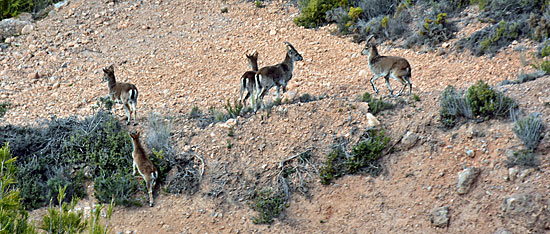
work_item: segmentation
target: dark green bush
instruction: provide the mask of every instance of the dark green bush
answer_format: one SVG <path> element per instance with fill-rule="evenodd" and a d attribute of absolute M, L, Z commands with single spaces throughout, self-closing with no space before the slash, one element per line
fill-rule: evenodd
<path fill-rule="evenodd" d="M 10 104 L 5 102 L 4 103 L 0 103 L 0 118 L 2 118 L 5 114 L 9 108 L 10 106 Z"/>
<path fill-rule="evenodd" d="M 293 20 L 298 26 L 302 26 L 308 28 L 312 28 L 317 27 L 327 22 L 326 19 L 326 12 L 335 8 L 340 7 L 346 7 L 348 4 L 348 0 L 303 0 L 299 2 L 299 7 L 302 13 Z"/>
<path fill-rule="evenodd" d="M 330 184 L 333 179 L 341 177 L 341 173 L 343 173 L 345 168 L 343 163 L 338 161 L 347 157 L 346 156 L 344 151 L 341 146 L 337 146 L 328 154 L 325 162 L 323 166 L 319 170 L 321 181 L 322 184 L 326 185 Z"/>
<path fill-rule="evenodd" d="M 127 205 L 135 204 L 134 194 L 144 186 L 139 186 L 142 180 L 131 175 L 132 155 L 132 145 L 127 132 L 123 130 L 118 120 L 109 113 L 101 111 L 81 121 L 74 117 L 63 119 L 52 118 L 51 120 L 43 122 L 40 127 L 0 126 L 0 142 L 9 142 L 13 147 L 13 152 L 20 156 L 16 162 L 18 168 L 17 179 L 23 204 L 27 208 L 37 208 L 45 205 L 56 196 L 58 186 L 67 186 L 66 195 L 67 201 L 84 196 L 84 172 L 93 179 L 96 196 L 101 202 L 109 202 L 113 194 L 118 199 L 117 204 Z M 161 154 L 166 154 L 167 150 L 166 146 L 169 133 L 162 132 L 159 126 L 155 125 L 157 131 L 151 134 L 159 146 Z M 170 165 L 162 159 L 157 159 L 154 154 L 151 159 L 160 170 L 161 174 L 169 170 Z"/>
<path fill-rule="evenodd" d="M 82 233 L 86 228 L 88 224 L 86 219 L 84 219 L 84 210 L 73 211 L 77 203 L 76 199 L 69 204 L 66 202 L 64 202 L 65 198 L 65 192 L 66 187 L 58 187 L 57 202 L 62 207 L 56 208 L 51 203 L 48 209 L 48 213 L 42 218 L 42 222 L 39 228 L 50 233 L 68 234 L 75 233 Z"/>
<path fill-rule="evenodd" d="M 338 145 L 328 154 L 323 166 L 319 170 L 321 181 L 321 183 L 326 185 L 331 183 L 332 180 L 347 174 L 354 174 L 360 171 L 367 173 L 373 176 L 378 176 L 382 171 L 380 160 L 382 156 L 382 152 L 387 146 L 390 140 L 390 137 L 386 136 L 384 131 L 380 131 L 371 129 L 363 136 L 361 141 L 354 146 L 352 148 L 351 152 L 346 152 L 343 145 Z"/>
<path fill-rule="evenodd" d="M 258 211 L 259 215 L 253 218 L 253 223 L 258 224 L 271 224 L 274 218 L 278 217 L 280 213 L 285 209 L 286 203 L 284 196 L 284 194 L 280 193 L 272 192 L 271 189 L 263 189 L 255 191 L 255 201 L 252 206 L 253 210 Z"/>
<path fill-rule="evenodd" d="M 513 153 L 513 154 L 508 156 L 506 162 L 506 166 L 509 168 L 516 166 L 522 167 L 525 168 L 537 168 L 539 164 L 539 162 L 535 154 L 532 150 L 528 149 L 524 149 Z"/>
<path fill-rule="evenodd" d="M 526 148 L 530 150 L 535 150 L 544 136 L 544 131 L 545 127 L 542 119 L 540 113 L 533 113 L 528 116 L 519 118 L 515 121 L 515 125 L 513 129 L 516 135 L 523 143 Z"/>
<path fill-rule="evenodd" d="M 425 18 L 423 24 L 418 28 L 420 28 L 418 32 L 407 40 L 407 45 L 410 46 L 413 44 L 419 44 L 427 46 L 432 48 L 443 42 L 448 40 L 453 37 L 453 33 L 458 31 L 455 25 L 447 20 L 448 16 L 447 13 L 432 14 Z"/>
<path fill-rule="evenodd" d="M 440 121 L 445 127 L 450 128 L 454 126 L 460 117 L 473 118 L 473 113 L 471 107 L 462 94 L 456 92 L 455 88 L 452 86 L 448 86 L 443 92 L 440 99 L 439 110 L 440 117 Z"/>
<path fill-rule="evenodd" d="M 391 103 L 389 103 L 382 100 L 382 98 L 376 99 L 372 98 L 371 94 L 367 92 L 365 92 L 362 97 L 362 101 L 364 102 L 368 102 L 369 106 L 369 111 L 374 115 L 376 115 L 382 111 L 389 109 L 391 109 L 395 106 Z"/>
<path fill-rule="evenodd" d="M 0 20 L 7 18 L 10 18 L 16 16 L 21 13 L 26 12 L 30 13 L 35 14 L 49 6 L 62 0 L 2 0 L 0 3 L 0 10 L 1 14 L 0 16 Z"/>
<path fill-rule="evenodd" d="M 496 91 L 486 83 L 480 80 L 477 84 L 470 87 L 467 92 L 466 96 L 466 100 L 471 108 L 474 116 L 479 116 L 487 119 L 495 117 L 503 117 L 508 115 L 512 109 L 517 108 L 516 102 L 512 99 L 500 92 Z"/>
<path fill-rule="evenodd" d="M 3 147 L 0 148 L 0 176 L 0 185 L 1 183 L 0 192 L 0 227 L 2 228 L 1 233 L 17 233 L 26 234 L 37 233 L 33 224 L 28 219 L 28 214 L 21 203 L 20 192 L 16 189 L 15 184 L 16 183 L 15 178 L 17 169 L 15 165 L 16 158 L 11 156 L 8 144 L 7 142 Z"/>

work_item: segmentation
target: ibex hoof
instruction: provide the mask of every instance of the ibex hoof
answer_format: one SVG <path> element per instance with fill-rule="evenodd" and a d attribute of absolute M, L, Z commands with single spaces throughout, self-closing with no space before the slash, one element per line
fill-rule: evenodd
<path fill-rule="evenodd" d="M 135 122 L 131 125 L 135 126 L 139 123 Z"/>
<path fill-rule="evenodd" d="M 150 207 L 153 207 L 154 205 L 155 204 L 151 202 L 150 204 L 149 202 Z"/>

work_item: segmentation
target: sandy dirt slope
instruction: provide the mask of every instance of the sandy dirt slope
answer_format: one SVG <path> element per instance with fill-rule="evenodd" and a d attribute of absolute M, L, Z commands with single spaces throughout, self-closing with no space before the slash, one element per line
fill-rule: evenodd
<path fill-rule="evenodd" d="M 242 1 L 119 1 L 115 4 L 95 1 L 72 0 L 43 20 L 36 22 L 34 32 L 15 38 L 14 44 L 0 53 L 0 100 L 13 103 L 2 124 L 32 124 L 43 118 L 90 115 L 98 98 L 108 93 L 101 69 L 113 63 L 118 80 L 135 83 L 140 92 L 137 128 L 145 128 L 148 112 L 158 112 L 172 119 L 174 141 L 180 150 L 193 149 L 204 157 L 207 166 L 199 192 L 191 196 L 166 194 L 157 189 L 155 207 L 117 207 L 111 224 L 115 233 L 457 233 L 471 232 L 488 233 L 503 229 L 516 233 L 536 232 L 545 213 L 507 212 L 502 210 L 504 198 L 523 193 L 540 194 L 548 200 L 550 161 L 542 156 L 539 171 L 521 171 L 527 175 L 512 181 L 505 180 L 509 170 L 505 167 L 506 150 L 520 147 L 521 143 L 511 130 L 513 123 L 504 119 L 466 124 L 451 130 L 441 129 L 437 108 L 439 95 L 448 84 L 464 90 L 480 79 L 497 86 L 504 79 L 515 79 L 519 72 L 531 69 L 520 60 L 532 58 L 529 52 L 521 53 L 513 49 L 521 45 L 528 51 L 534 51 L 533 42 L 523 41 L 504 49 L 492 58 L 453 52 L 453 45 L 442 49 L 445 53 L 398 49 L 388 44 L 379 46 L 380 54 L 402 56 L 411 63 L 413 71 L 413 91 L 422 100 L 416 103 L 411 96 L 405 96 L 395 109 L 377 115 L 396 146 L 395 152 L 384 156 L 385 173 L 376 179 L 365 175 L 345 176 L 329 186 L 320 185 L 318 177 L 312 179 L 308 197 L 294 192 L 288 208 L 271 226 L 253 224 L 251 218 L 255 213 L 246 199 L 256 186 L 269 181 L 278 171 L 278 162 L 312 147 L 312 161 L 319 166 L 337 137 L 357 139 L 367 123 L 364 106 L 358 99 L 365 91 L 373 92 L 367 79 L 371 76 L 365 57 L 360 55 L 362 45 L 352 43 L 349 38 L 331 35 L 332 26 L 309 30 L 295 26 L 291 19 L 298 14 L 297 6 L 285 1 L 266 2 L 266 8 L 256 8 L 253 3 Z M 284 41 L 290 41 L 305 59 L 297 63 L 288 91 L 296 97 L 306 93 L 316 96 L 326 96 L 323 100 L 306 103 L 295 101 L 275 107 L 270 114 L 263 112 L 238 118 L 234 137 L 228 137 L 228 130 L 219 124 L 202 129 L 187 115 L 194 105 L 206 111 L 209 106 L 221 109 L 227 100 L 238 98 L 239 76 L 248 69 L 244 54 L 247 50 L 257 50 L 260 55 L 260 66 L 277 63 L 284 59 Z M 532 82 L 498 87 L 517 100 L 521 108 L 529 112 L 540 112 L 548 124 L 550 78 L 544 77 Z M 456 194 L 457 174 L 465 167 L 480 167 L 481 173 L 468 194 Z M 435 228 L 430 222 L 430 210 L 440 206 L 449 206 L 451 219 L 448 228 Z M 408 130 L 419 136 L 418 142 L 408 150 L 397 142 Z M 548 135 L 539 148 L 539 155 L 550 155 Z M 381 96 L 388 93 L 383 80 L 378 79 Z M 90 206 L 94 201 L 90 199 L 81 201 L 81 206 Z M 224 191 L 216 196 L 208 195 L 216 189 Z M 39 210 L 32 213 L 36 219 L 43 211 Z M 228 6 L 228 13 L 221 13 L 222 6 Z M 474 157 L 467 156 L 467 150 L 474 150 Z M 481 25 L 469 25 L 466 31 Z M 228 141 L 234 144 L 229 150 Z"/>

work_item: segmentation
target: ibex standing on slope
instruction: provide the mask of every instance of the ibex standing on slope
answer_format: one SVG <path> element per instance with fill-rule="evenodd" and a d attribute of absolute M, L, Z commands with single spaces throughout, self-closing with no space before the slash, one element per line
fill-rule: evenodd
<path fill-rule="evenodd" d="M 256 86 L 255 75 L 258 70 L 258 65 L 257 61 L 258 59 L 258 55 L 257 51 L 254 51 L 251 55 L 245 54 L 245 55 L 248 60 L 248 63 L 249 67 L 253 70 L 247 71 L 241 76 L 241 85 L 240 94 L 241 92 L 240 100 L 244 105 L 245 108 L 246 106 L 246 101 L 250 96 L 256 90 Z M 253 101 L 254 100 L 250 99 L 250 105 L 253 106 Z M 246 90 L 247 93 L 246 95 L 243 99 L 243 95 Z"/>
<path fill-rule="evenodd" d="M 137 167 L 139 173 L 145 181 L 149 196 L 150 201 L 148 202 L 151 207 L 154 205 L 153 194 L 153 189 L 155 185 L 156 181 L 158 177 L 158 173 L 152 162 L 149 159 L 143 147 L 140 142 L 139 138 L 141 133 L 139 131 L 136 133 L 131 133 L 129 134 L 132 139 L 133 147 L 133 154 L 132 152 L 133 160 L 133 175 L 135 175 Z"/>
<path fill-rule="evenodd" d="M 368 63 L 369 67 L 373 74 L 373 76 L 370 80 L 371 83 L 375 92 L 378 94 L 378 90 L 374 83 L 379 77 L 384 77 L 389 90 L 391 95 L 393 96 L 393 91 L 390 85 L 389 78 L 390 77 L 402 83 L 403 85 L 402 89 L 394 96 L 399 96 L 404 90 L 407 85 L 409 86 L 409 95 L 412 90 L 412 84 L 410 80 L 411 76 L 411 67 L 408 61 L 402 57 L 384 56 L 379 55 L 375 43 L 375 39 L 371 34 L 366 41 L 366 45 L 362 52 L 363 55 L 368 55 Z"/>
<path fill-rule="evenodd" d="M 127 124 L 129 124 L 131 116 L 133 115 L 134 125 L 136 124 L 135 122 L 137 105 L 138 91 L 135 85 L 128 83 L 120 83 L 116 82 L 113 65 L 103 69 L 104 73 L 104 81 L 108 81 L 109 97 L 114 101 L 118 103 L 122 103 L 124 105 L 124 109 L 127 115 Z"/>
<path fill-rule="evenodd" d="M 258 101 L 263 109 L 264 105 L 263 99 L 265 95 L 273 86 L 277 86 L 277 99 L 281 98 L 280 97 L 280 88 L 282 87 L 284 92 L 286 92 L 286 87 L 288 83 L 292 77 L 292 73 L 294 68 L 294 62 L 303 60 L 303 58 L 293 46 L 288 42 L 284 42 L 287 46 L 287 51 L 286 56 L 283 62 L 275 65 L 263 67 L 257 72 L 255 77 L 256 81 L 256 87 L 257 91 L 256 96 L 257 103 Z M 257 110 L 257 104 L 254 109 Z"/>

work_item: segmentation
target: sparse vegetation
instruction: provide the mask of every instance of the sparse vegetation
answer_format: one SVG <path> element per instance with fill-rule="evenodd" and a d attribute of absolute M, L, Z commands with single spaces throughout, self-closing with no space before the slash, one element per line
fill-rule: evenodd
<path fill-rule="evenodd" d="M 232 106 L 229 99 L 228 99 L 226 104 L 224 107 L 227 112 L 228 117 L 231 118 L 235 118 L 238 116 L 240 116 L 243 110 L 243 104 L 238 101 L 239 100 L 234 100 L 234 106 Z"/>
<path fill-rule="evenodd" d="M 201 116 L 202 114 L 202 113 L 198 106 L 193 106 L 190 112 L 189 117 L 192 118 L 197 118 Z"/>
<path fill-rule="evenodd" d="M 362 97 L 362 101 L 364 102 L 368 102 L 370 112 L 374 115 L 376 115 L 382 111 L 389 109 L 391 109 L 395 106 L 391 103 L 389 103 L 382 100 L 382 98 L 376 99 L 372 98 L 371 94 L 367 92 L 365 92 Z"/>
<path fill-rule="evenodd" d="M 352 147 L 351 151 L 347 153 L 345 144 L 339 144 L 328 154 L 323 166 L 319 170 L 322 185 L 323 184 L 330 184 L 332 180 L 333 180 L 347 174 L 354 174 L 360 171 L 365 172 L 373 176 L 377 176 L 383 171 L 379 160 L 382 156 L 382 152 L 387 146 L 390 140 L 390 137 L 386 136 L 384 130 L 380 131 L 372 129 L 366 132 L 366 133 L 358 143 Z"/>
<path fill-rule="evenodd" d="M 271 224 L 273 221 L 273 219 L 278 217 L 280 213 L 284 210 L 286 203 L 284 198 L 284 194 L 280 193 L 272 192 L 271 189 L 260 189 L 255 192 L 255 201 L 251 207 L 260 214 L 252 219 L 255 224 Z"/>
<path fill-rule="evenodd" d="M 2 118 L 5 114 L 9 108 L 10 106 L 10 104 L 5 102 L 4 103 L 0 103 L 0 118 Z"/>
<path fill-rule="evenodd" d="M 466 100 L 471 108 L 474 116 L 479 116 L 487 119 L 495 117 L 502 117 L 508 115 L 512 109 L 517 108 L 517 105 L 514 100 L 508 97 L 502 93 L 495 90 L 486 83 L 480 80 L 474 85 L 469 88 L 466 95 Z"/>
<path fill-rule="evenodd" d="M 5 143 L 3 147 L 0 148 L 0 176 L 0 201 L 0 225 L 2 228 L 1 233 L 15 233 L 28 234 L 37 233 L 33 224 L 28 221 L 28 212 L 26 211 L 21 203 L 20 192 L 15 186 L 16 182 L 15 178 L 17 169 L 15 165 L 16 157 L 11 156 L 8 143 Z"/>
<path fill-rule="evenodd" d="M 539 163 L 535 154 L 532 150 L 526 149 L 522 149 L 508 156 L 506 162 L 506 166 L 509 168 L 516 166 L 527 168 L 534 168 L 538 167 Z"/>
<path fill-rule="evenodd" d="M 507 116 L 512 110 L 518 107 L 514 100 L 495 90 L 483 81 L 478 81 L 476 85 L 471 86 L 468 90 L 465 98 L 462 93 L 458 93 L 453 86 L 448 86 L 443 92 L 440 99 L 439 109 L 440 117 L 440 121 L 445 127 L 449 128 L 455 126 L 460 117 L 464 117 L 468 119 L 478 118 L 487 119 Z"/>
<path fill-rule="evenodd" d="M 544 136 L 544 131 L 545 127 L 542 119 L 540 113 L 533 113 L 526 117 L 521 117 L 515 121 L 515 125 L 513 129 L 516 135 L 523 143 L 525 147 L 529 150 L 535 150 Z"/>
<path fill-rule="evenodd" d="M 317 27 L 327 22 L 326 19 L 326 12 L 340 6 L 344 7 L 348 5 L 348 0 L 303 0 L 299 2 L 299 6 L 301 13 L 298 17 L 294 18 L 294 22 L 299 26 L 302 26 L 308 28 L 312 28 Z"/>
<path fill-rule="evenodd" d="M 62 1 L 60 0 L 5 0 L 0 3 L 0 20 L 13 17 L 18 15 L 21 13 L 26 12 L 31 13 L 35 15 L 50 5 Z"/>

